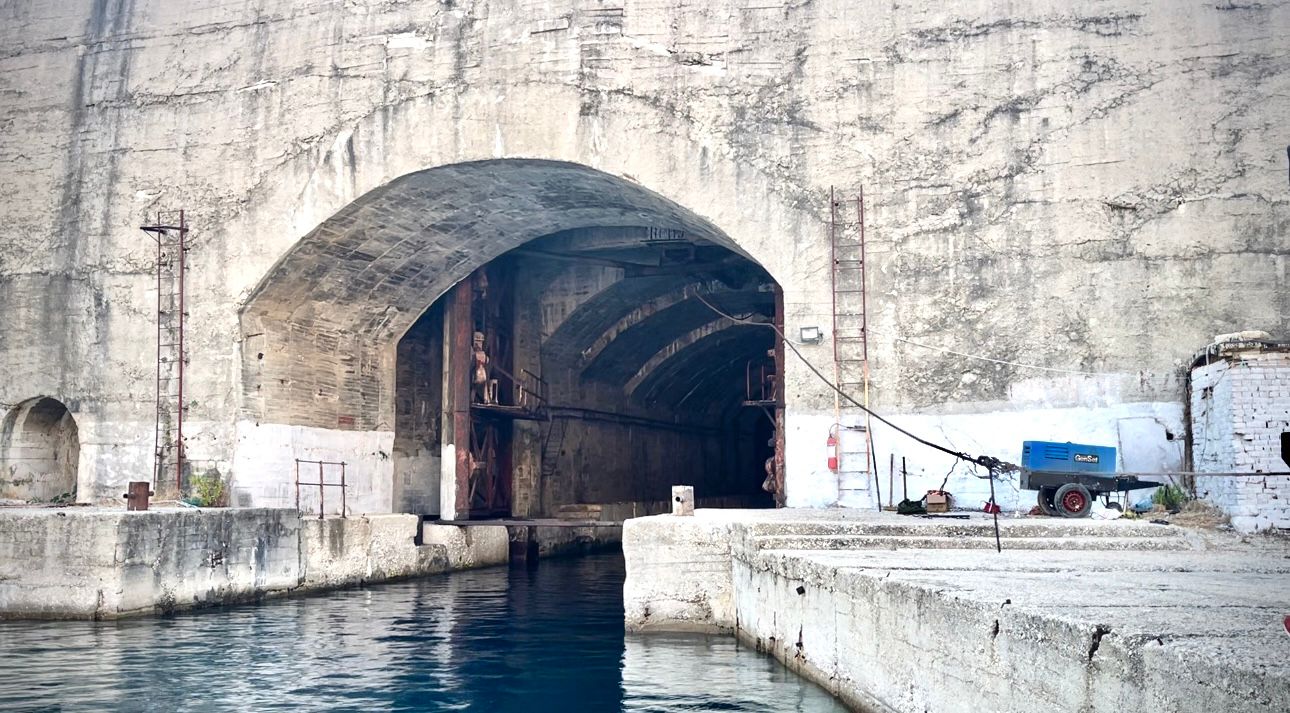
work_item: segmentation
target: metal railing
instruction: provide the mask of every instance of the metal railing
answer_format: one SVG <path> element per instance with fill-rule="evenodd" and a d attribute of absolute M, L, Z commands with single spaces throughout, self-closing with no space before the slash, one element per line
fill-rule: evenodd
<path fill-rule="evenodd" d="M 514 383 L 515 391 L 515 405 L 530 411 L 535 411 L 545 406 L 547 402 L 547 383 L 539 376 L 526 369 L 520 369 L 521 378 Z"/>
<path fill-rule="evenodd" d="M 317 487 L 319 494 L 319 512 L 318 519 L 324 519 L 325 511 L 325 492 L 328 487 L 340 487 L 341 506 L 340 517 L 345 518 L 347 514 L 347 504 L 346 463 L 330 461 L 295 459 L 295 490 L 296 510 L 300 510 L 301 486 Z M 301 480 L 301 464 L 312 465 L 317 465 L 317 482 Z M 326 482 L 326 470 L 327 466 L 339 466 L 340 482 Z"/>

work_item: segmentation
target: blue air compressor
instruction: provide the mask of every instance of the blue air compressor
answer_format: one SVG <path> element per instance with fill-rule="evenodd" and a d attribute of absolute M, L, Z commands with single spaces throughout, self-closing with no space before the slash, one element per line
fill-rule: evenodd
<path fill-rule="evenodd" d="M 1107 446 L 1039 441 L 1024 441 L 1022 446 L 1021 488 L 1038 491 L 1038 506 L 1045 514 L 1072 518 L 1085 517 L 1090 511 L 1094 497 L 1103 496 L 1108 507 L 1119 507 L 1110 497 L 1112 493 L 1125 492 L 1136 489 L 1156 487 L 1159 483 L 1139 480 L 1133 476 L 1116 476 L 1116 448 Z"/>

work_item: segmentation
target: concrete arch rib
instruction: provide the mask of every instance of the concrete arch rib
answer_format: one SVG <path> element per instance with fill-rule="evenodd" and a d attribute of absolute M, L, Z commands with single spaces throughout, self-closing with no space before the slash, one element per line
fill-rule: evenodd
<path fill-rule="evenodd" d="M 738 341 L 747 342 L 763 335 L 769 343 L 769 331 L 763 325 L 765 320 L 755 317 L 743 323 L 721 317 L 679 337 L 649 358 L 641 368 L 624 384 L 623 391 L 632 399 L 648 403 L 666 401 L 677 403 L 690 392 L 690 382 L 701 380 L 710 374 L 726 370 L 735 363 L 748 358 L 755 353 L 754 349 L 737 347 L 733 344 Z M 682 392 L 676 399 L 666 399 L 661 396 L 672 392 L 677 384 L 683 385 Z M 727 358 L 711 358 L 715 354 L 724 354 Z M 693 367 L 704 363 L 708 368 L 700 369 Z"/>
<path fill-rule="evenodd" d="M 618 320 L 611 326 L 602 332 L 590 346 L 580 351 L 579 364 L 584 367 L 595 362 L 604 349 L 625 332 L 640 325 L 661 312 L 692 298 L 694 294 L 710 295 L 726 288 L 719 281 L 706 281 L 688 284 L 678 291 L 672 292 L 640 304 Z"/>
<path fill-rule="evenodd" d="M 617 335 L 596 355 L 595 360 L 583 366 L 583 377 L 611 383 L 625 383 L 640 371 L 652 356 L 666 350 L 678 335 L 700 329 L 716 316 L 710 307 L 691 295 L 655 314 Z M 743 315 L 760 320 L 769 321 L 773 314 L 773 297 L 768 293 L 723 291 L 706 298 L 728 314 Z"/>
<path fill-rule="evenodd" d="M 762 265 L 782 285 L 794 274 L 826 269 L 825 255 L 804 258 L 792 249 L 799 236 L 823 231 L 827 202 L 821 187 L 786 185 L 760 169 L 718 149 L 722 142 L 686 116 L 628 95 L 602 95 L 594 116 L 583 113 L 586 94 L 579 86 L 526 82 L 511 87 L 469 86 L 454 94 L 411 97 L 378 108 L 289 151 L 289 157 L 266 173 L 246 199 L 248 210 L 229 219 L 224 230 L 258 238 L 239 259 L 244 269 L 231 276 L 230 288 L 249 295 L 305 234 L 310 234 L 371 192 L 426 169 L 502 159 L 550 160 L 587 166 L 653 190 L 687 208 L 738 239 L 741 253 Z M 459 125 L 463 114 L 471 117 L 472 131 L 445 130 Z"/>

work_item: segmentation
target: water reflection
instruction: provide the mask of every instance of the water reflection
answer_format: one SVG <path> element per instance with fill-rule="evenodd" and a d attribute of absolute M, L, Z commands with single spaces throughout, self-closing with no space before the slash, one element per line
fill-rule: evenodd
<path fill-rule="evenodd" d="M 27 711 L 271 711 L 275 710 L 540 712 L 549 711 L 796 711 L 807 713 L 843 711 L 824 691 L 793 676 L 765 657 L 723 638 L 622 635 L 621 606 L 622 560 L 612 555 L 547 562 L 534 571 L 488 570 L 173 618 L 99 623 L 75 622 L 43 623 L 0 622 L 0 709 Z"/>

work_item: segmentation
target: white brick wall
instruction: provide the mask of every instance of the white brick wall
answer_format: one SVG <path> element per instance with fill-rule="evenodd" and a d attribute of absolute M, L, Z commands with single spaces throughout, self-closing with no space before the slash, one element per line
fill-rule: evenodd
<path fill-rule="evenodd" d="M 1290 470 L 1281 459 L 1281 436 L 1290 430 L 1290 351 L 1249 350 L 1228 354 L 1211 364 L 1193 369 L 1191 407 L 1194 467 L 1199 472 L 1240 472 L 1263 473 Z M 1290 527 L 1290 477 L 1253 475 L 1249 477 L 1197 477 L 1197 493 L 1230 514 L 1234 526 L 1243 531 Z"/>

